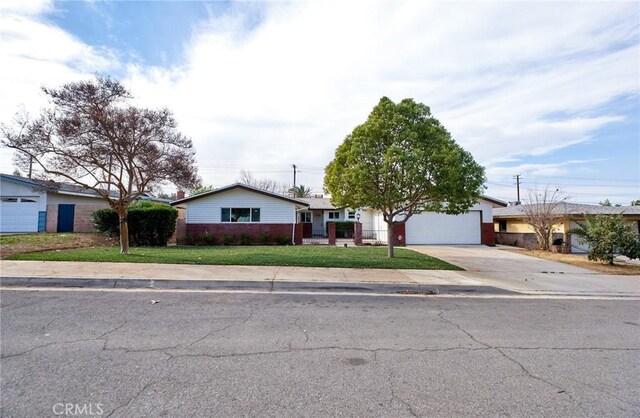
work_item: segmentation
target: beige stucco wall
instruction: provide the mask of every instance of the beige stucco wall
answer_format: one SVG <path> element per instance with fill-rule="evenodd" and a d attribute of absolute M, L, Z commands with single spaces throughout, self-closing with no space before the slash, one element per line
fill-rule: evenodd
<path fill-rule="evenodd" d="M 502 232 L 527 233 L 532 233 L 534 232 L 532 228 L 529 224 L 522 220 L 516 219 L 507 219 L 507 230 Z M 555 224 L 554 227 L 554 232 L 565 233 L 565 224 Z M 499 232 L 499 223 L 497 219 L 494 223 L 494 228 L 495 232 Z"/>
<path fill-rule="evenodd" d="M 533 230 L 530 225 L 521 219 L 506 219 L 507 223 L 507 230 L 501 232 L 526 233 L 533 233 Z M 575 222 L 583 222 L 584 218 L 573 217 L 570 219 L 565 219 L 563 223 L 554 225 L 554 232 L 561 233 L 568 233 L 570 229 L 576 227 Z M 635 226 L 637 231 L 637 226 L 640 219 L 640 215 L 636 216 L 625 217 L 625 221 Z M 495 232 L 499 232 L 499 221 L 497 218 L 494 223 L 494 228 Z"/>
<path fill-rule="evenodd" d="M 58 208 L 58 204 L 71 204 L 75 205 L 74 214 L 74 232 L 90 232 L 94 231 L 91 216 L 94 211 L 108 207 L 107 202 L 101 199 L 88 197 L 65 195 L 49 193 L 47 203 L 47 209 L 46 232 L 57 232 Z"/>

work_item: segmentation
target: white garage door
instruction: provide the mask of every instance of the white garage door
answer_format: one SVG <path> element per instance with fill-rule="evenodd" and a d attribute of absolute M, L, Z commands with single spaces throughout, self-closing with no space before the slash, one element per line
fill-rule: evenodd
<path fill-rule="evenodd" d="M 452 215 L 433 213 L 430 212 L 412 216 L 406 223 L 406 244 L 481 244 L 481 211 L 472 211 L 468 213 L 460 215 Z"/>
<path fill-rule="evenodd" d="M 0 232 L 38 232 L 38 197 L 2 197 L 0 204 Z"/>

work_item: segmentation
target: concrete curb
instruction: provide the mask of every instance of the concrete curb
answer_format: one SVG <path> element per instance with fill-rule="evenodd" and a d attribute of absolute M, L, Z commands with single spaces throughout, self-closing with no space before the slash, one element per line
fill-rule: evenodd
<path fill-rule="evenodd" d="M 262 291 L 266 292 L 280 291 L 334 292 L 357 293 L 398 294 L 483 294 L 514 295 L 520 293 L 491 286 L 441 285 L 423 285 L 411 283 L 356 283 L 332 282 L 249 280 L 183 280 L 161 279 L 109 279 L 19 277 L 0 278 L 0 285 L 10 287 L 42 287 L 65 288 L 133 289 L 177 289 L 200 290 L 225 290 Z"/>

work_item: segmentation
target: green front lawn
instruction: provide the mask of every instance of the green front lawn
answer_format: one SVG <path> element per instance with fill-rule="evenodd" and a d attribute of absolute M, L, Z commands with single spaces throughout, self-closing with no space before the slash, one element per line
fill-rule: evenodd
<path fill-rule="evenodd" d="M 395 259 L 387 258 L 387 247 L 355 247 L 315 246 L 236 246 L 188 247 L 157 247 L 131 248 L 129 255 L 121 256 L 117 247 L 105 247 L 87 248 L 61 251 L 20 254 L 10 257 L 12 260 L 75 261 L 92 262 L 126 262 L 180 264 L 236 265 L 261 265 L 319 267 L 414 269 L 439 270 L 461 270 L 460 268 L 435 258 L 406 249 L 396 248 Z"/>

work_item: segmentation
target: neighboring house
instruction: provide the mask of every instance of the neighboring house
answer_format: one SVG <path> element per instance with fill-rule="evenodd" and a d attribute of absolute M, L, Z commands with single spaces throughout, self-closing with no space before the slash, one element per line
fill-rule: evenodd
<path fill-rule="evenodd" d="M 179 208 L 184 208 L 186 212 L 184 235 L 196 238 L 208 231 L 217 241 L 223 235 L 233 235 L 237 237 L 243 234 L 248 234 L 253 237 L 268 233 L 271 237 L 286 236 L 293 241 L 296 234 L 296 228 L 298 212 L 308 208 L 309 204 L 303 201 L 238 183 L 175 201 L 170 204 Z M 302 240 L 302 229 L 299 225 L 299 238 L 297 242 Z"/>
<path fill-rule="evenodd" d="M 570 234 L 570 230 L 577 227 L 579 222 L 585 221 L 585 214 L 621 214 L 626 221 L 634 225 L 634 229 L 640 233 L 640 206 L 624 206 L 616 207 L 597 205 L 592 205 L 563 202 L 557 205 L 556 212 L 561 219 L 554 228 L 554 240 L 561 240 L 565 244 L 565 252 L 583 253 L 588 251 L 588 247 L 579 243 L 577 236 Z M 527 223 L 522 204 L 495 210 L 493 214 L 494 218 L 494 226 L 496 234 L 496 243 L 501 244 L 527 248 L 536 248 L 538 244 L 532 227 Z"/>
<path fill-rule="evenodd" d="M 89 232 L 94 230 L 91 217 L 92 213 L 96 210 L 108 207 L 107 202 L 94 192 L 75 185 L 14 176 L 0 173 L 0 233 L 54 232 Z M 163 200 L 145 196 L 140 199 L 148 199 L 156 201 Z"/>
<path fill-rule="evenodd" d="M 195 238 L 207 231 L 217 239 L 224 234 L 240 235 L 244 233 L 254 236 L 268 232 L 271 236 L 284 235 L 297 242 L 302 242 L 302 238 L 327 237 L 327 224 L 336 221 L 361 222 L 363 237 L 386 242 L 387 226 L 378 210 L 367 208 L 356 209 L 335 207 L 328 198 L 319 197 L 309 198 L 292 198 L 241 184 L 233 184 L 219 189 L 175 201 L 171 205 L 186 209 L 185 234 Z M 468 213 L 457 216 L 427 212 L 413 216 L 404 224 L 396 225 L 394 241 L 401 244 L 494 244 L 493 208 L 507 206 L 504 202 L 484 196 Z"/>

